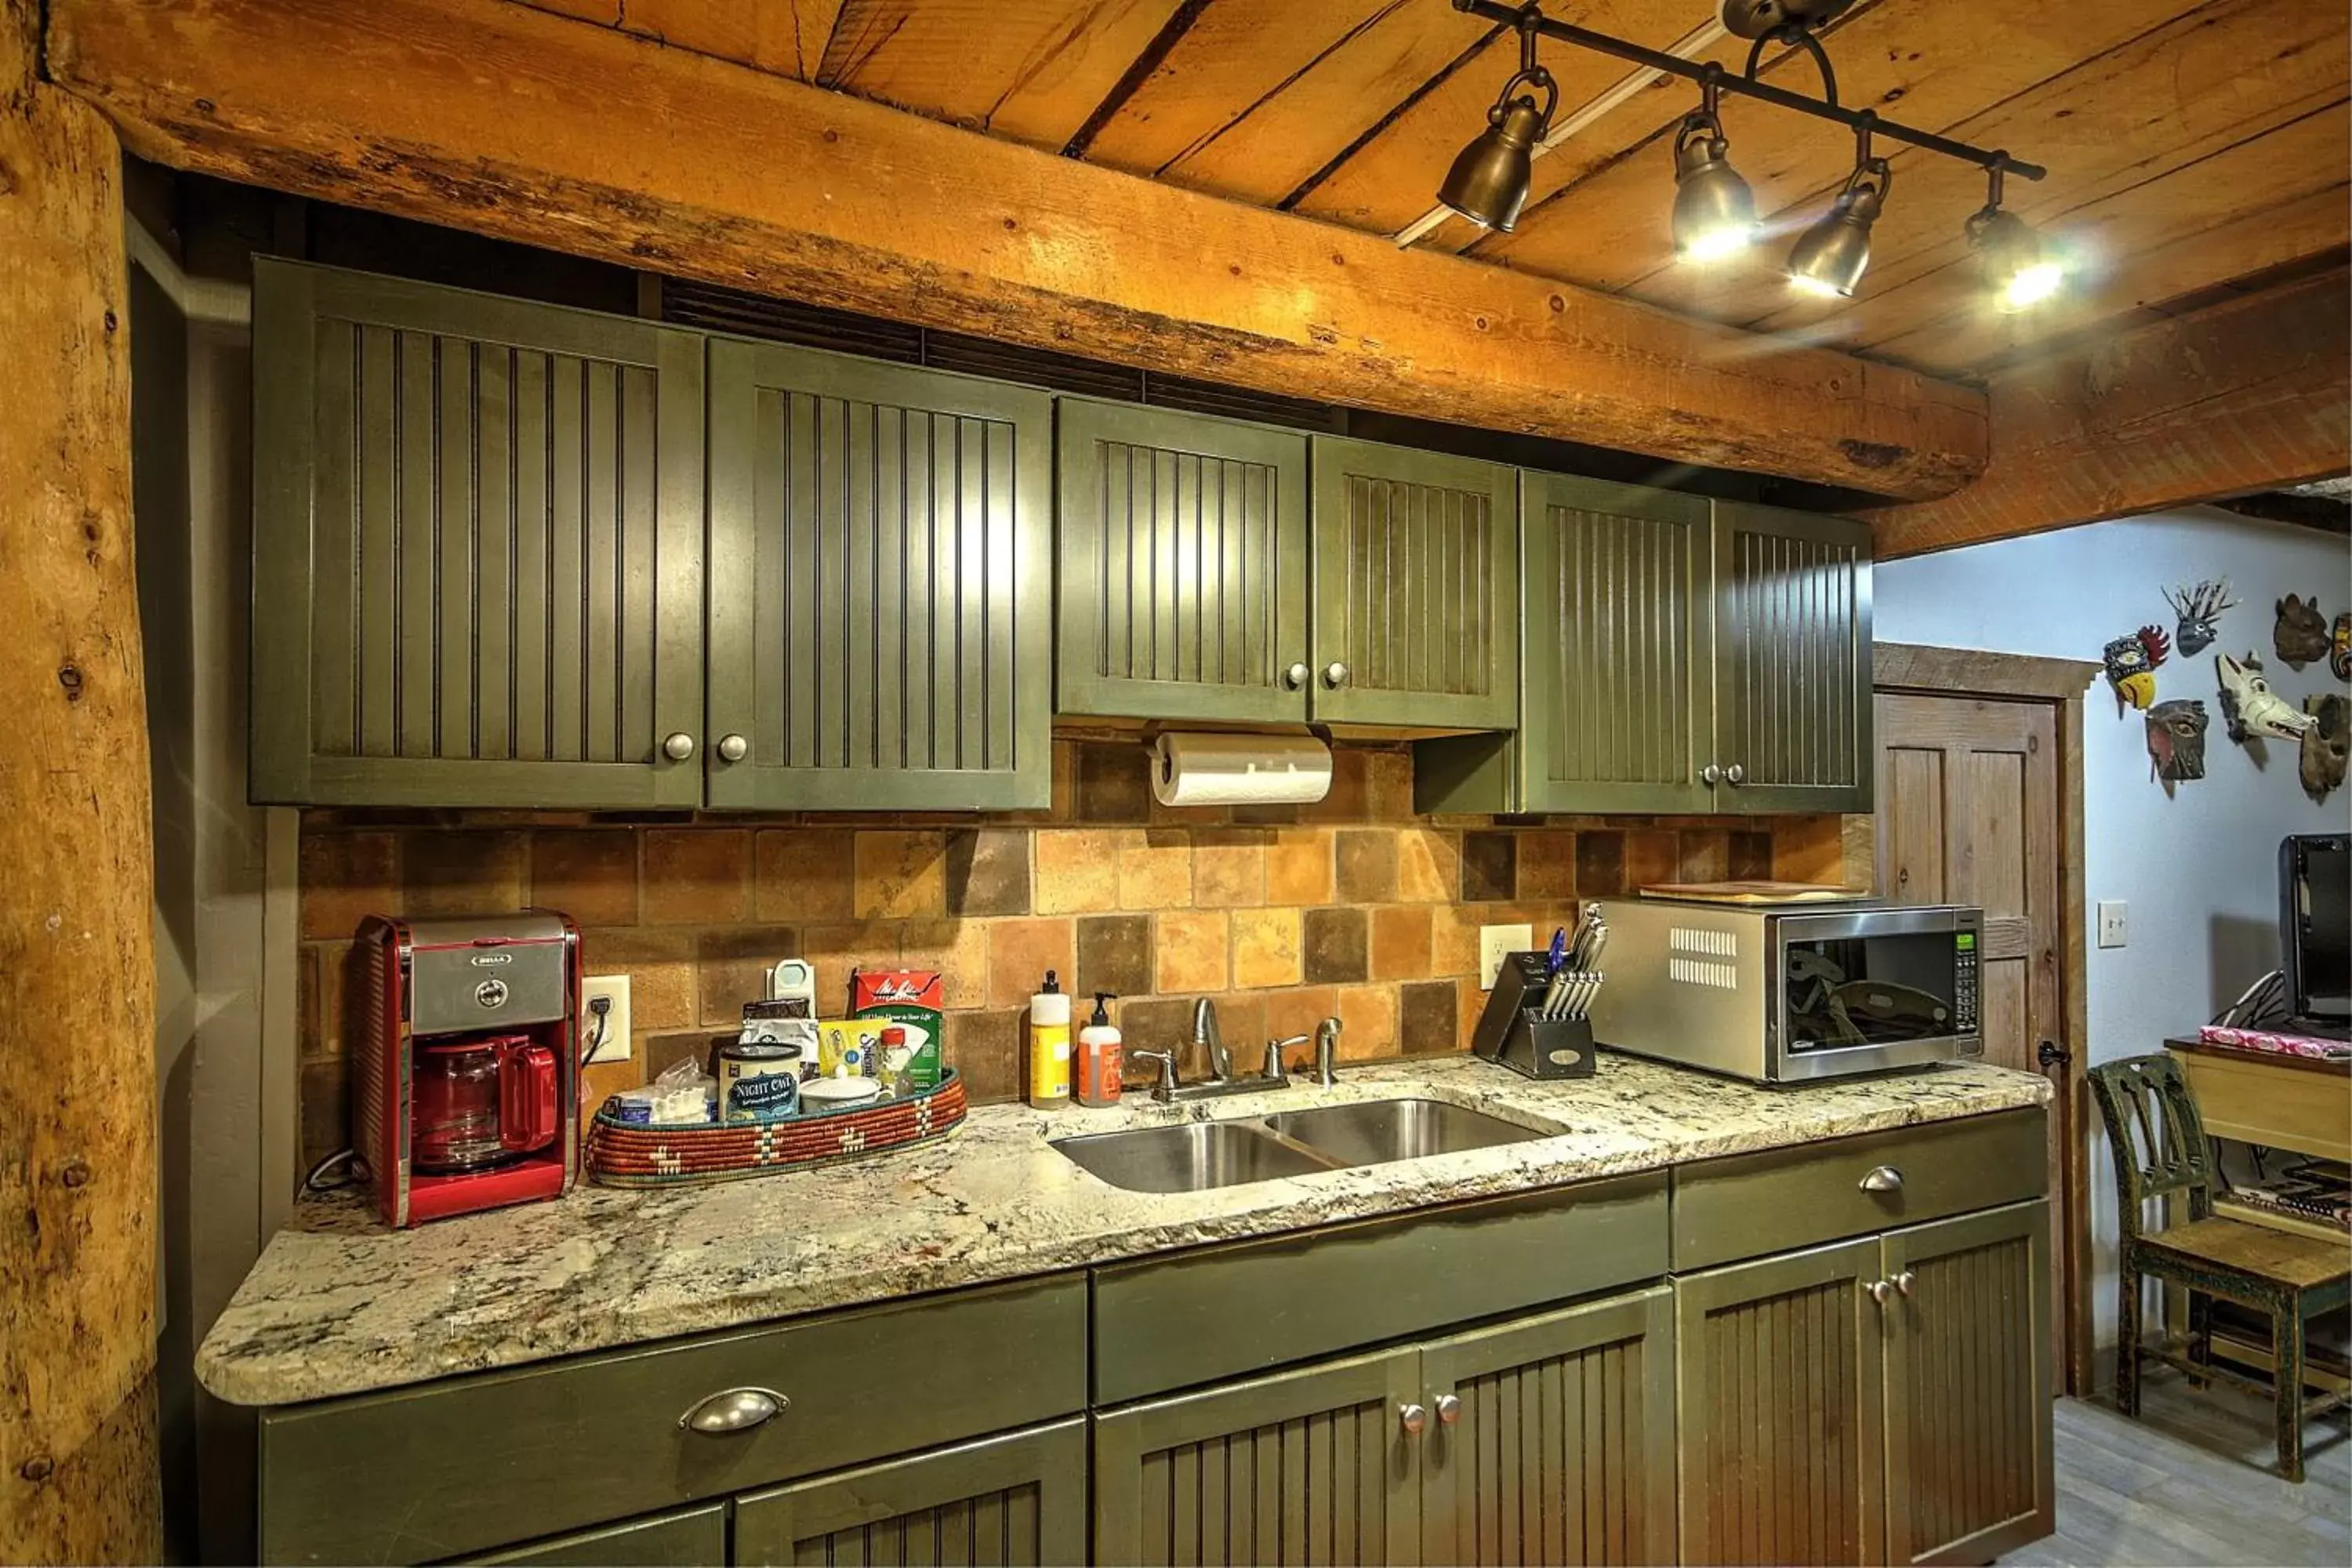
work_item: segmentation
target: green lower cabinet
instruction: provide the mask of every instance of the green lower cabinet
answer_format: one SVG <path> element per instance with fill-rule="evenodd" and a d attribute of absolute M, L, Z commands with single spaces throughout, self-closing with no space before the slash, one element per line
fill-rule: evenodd
<path fill-rule="evenodd" d="M 527 1564 L 555 1568 L 690 1568 L 725 1563 L 727 1556 L 726 1505 L 721 1503 L 660 1515 L 622 1524 L 573 1533 L 464 1561 L 480 1564 Z"/>
<path fill-rule="evenodd" d="M 1018 1568 L 1083 1563 L 1086 1555 L 1086 1423 L 1076 1419 L 740 1496 L 735 1503 L 735 1563 L 823 1568 L 913 1568 L 951 1564 L 1000 1564 Z"/>

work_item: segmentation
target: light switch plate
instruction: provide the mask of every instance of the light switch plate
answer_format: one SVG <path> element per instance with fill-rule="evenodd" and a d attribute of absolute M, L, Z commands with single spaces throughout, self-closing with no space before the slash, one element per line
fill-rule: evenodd
<path fill-rule="evenodd" d="M 2097 903 L 2097 946 L 2102 949 L 2120 949 L 2128 945 L 2127 904 L 2122 900 L 2103 900 Z"/>
<path fill-rule="evenodd" d="M 583 982 L 581 1028 L 586 1037 L 599 1041 L 586 1060 L 589 1065 L 625 1061 L 632 1056 L 629 975 L 590 976 Z M 609 1009 L 601 1020 L 594 1015 L 591 1005 L 599 997 L 609 999 Z"/>
<path fill-rule="evenodd" d="M 1529 923 L 1485 925 L 1480 928 L 1480 982 L 1482 989 L 1491 990 L 1496 984 L 1506 955 L 1514 952 L 1533 950 L 1533 926 Z"/>

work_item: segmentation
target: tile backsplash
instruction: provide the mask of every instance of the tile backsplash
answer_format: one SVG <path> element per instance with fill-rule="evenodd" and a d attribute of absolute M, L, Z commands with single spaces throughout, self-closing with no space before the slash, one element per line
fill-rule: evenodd
<path fill-rule="evenodd" d="M 1168 810 L 1153 802 L 1139 742 L 1057 738 L 1052 808 L 1027 814 L 610 817 L 585 814 L 308 812 L 301 836 L 301 1136 L 308 1159 L 347 1142 L 350 938 L 365 914 L 490 914 L 535 904 L 564 911 L 582 928 L 588 973 L 631 976 L 632 1059 L 589 1069 L 592 1095 L 635 1085 L 732 1025 L 780 956 L 814 961 L 822 1006 L 837 1010 L 856 964 L 939 968 L 946 976 L 946 1050 L 977 1102 L 1019 1098 L 1024 1003 L 1050 967 L 1076 997 L 1110 990 L 1130 1046 L 1181 1042 L 1194 997 L 1214 995 L 1227 1041 L 1249 1045 L 1339 1016 L 1343 1057 L 1353 1061 L 1462 1047 L 1483 999 L 1476 979 L 1479 925 L 1502 921 L 1562 924 L 1576 900 L 1663 880 L 1764 877 L 1829 883 L 1868 880 L 1868 818 L 1416 817 L 1408 747 L 1337 747 L 1331 795 L 1313 806 Z"/>

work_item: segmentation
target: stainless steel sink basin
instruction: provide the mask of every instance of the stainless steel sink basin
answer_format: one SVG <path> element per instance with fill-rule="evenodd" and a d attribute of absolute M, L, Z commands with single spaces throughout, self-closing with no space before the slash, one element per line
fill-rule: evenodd
<path fill-rule="evenodd" d="M 1052 1146 L 1104 1182 L 1128 1190 L 1154 1193 L 1192 1192 L 1336 1169 L 1339 1162 L 1271 1137 L 1252 1122 L 1191 1123 L 1076 1137 L 1055 1142 Z"/>
<path fill-rule="evenodd" d="M 1348 1165 L 1375 1164 L 1496 1146 L 1538 1138 L 1544 1134 L 1480 1112 L 1428 1099 L 1404 1099 L 1327 1106 L 1265 1117 L 1265 1124 L 1281 1137 L 1315 1149 Z"/>

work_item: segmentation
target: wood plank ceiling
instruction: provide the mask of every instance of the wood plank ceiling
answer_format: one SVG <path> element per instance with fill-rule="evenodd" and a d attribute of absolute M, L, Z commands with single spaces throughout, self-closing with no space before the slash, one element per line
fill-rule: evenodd
<path fill-rule="evenodd" d="M 1792 297 L 1776 270 L 1788 244 L 1843 183 L 1853 145 L 1843 128 L 1734 99 L 1723 110 L 1732 152 L 1773 237 L 1752 257 L 1706 270 L 1674 264 L 1667 236 L 1672 130 L 1696 95 L 1681 81 L 1628 87 L 1626 66 L 1587 51 L 1547 47 L 1565 116 L 1583 109 L 1586 121 L 1538 163 L 1528 208 L 1514 236 L 1485 235 L 1457 219 L 1435 224 L 1416 243 L 1685 311 L 1952 376 L 1979 378 L 2060 344 L 2137 325 L 2343 255 L 2352 184 L 2347 6 L 2339 0 L 1863 0 L 1824 34 L 1845 102 L 2048 164 L 2047 181 L 2010 184 L 2010 206 L 2069 247 L 2079 270 L 2061 302 L 2016 317 L 1985 309 L 1960 224 L 1984 199 L 1982 174 L 1951 160 L 1886 145 L 1895 177 L 1867 278 L 1853 301 Z M 1457 13 L 1444 0 L 520 0 L 1109 167 L 1369 232 L 1399 235 L 1423 221 L 1441 176 L 1516 61 L 1507 31 Z M 1748 45 L 1716 35 L 1712 0 L 1597 0 L 1554 9 L 1582 25 L 1740 68 Z M 1762 68 L 1776 84 L 1818 92 L 1809 61 L 1778 53 Z"/>

